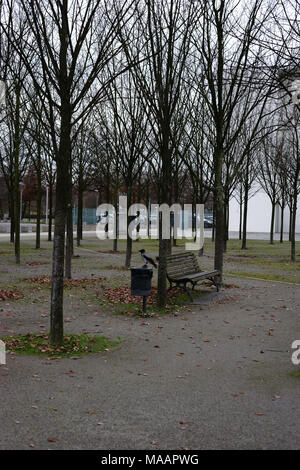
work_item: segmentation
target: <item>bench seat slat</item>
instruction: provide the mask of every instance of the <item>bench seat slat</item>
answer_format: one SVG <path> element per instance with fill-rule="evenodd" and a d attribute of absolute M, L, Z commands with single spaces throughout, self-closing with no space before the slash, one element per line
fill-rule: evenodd
<path fill-rule="evenodd" d="M 178 280 L 182 279 L 183 280 L 188 279 L 192 280 L 201 279 L 205 279 L 205 278 L 217 276 L 219 273 L 219 272 L 215 270 L 213 271 L 208 271 L 206 272 L 204 271 L 192 274 L 184 274 L 176 276 L 170 276 L 169 274 L 169 278 Z"/>

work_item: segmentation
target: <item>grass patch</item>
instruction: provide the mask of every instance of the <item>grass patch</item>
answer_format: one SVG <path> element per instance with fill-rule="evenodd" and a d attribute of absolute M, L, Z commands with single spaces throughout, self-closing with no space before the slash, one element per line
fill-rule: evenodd
<path fill-rule="evenodd" d="M 298 370 L 296 371 L 291 372 L 288 374 L 292 377 L 294 377 L 300 379 L 300 370 Z"/>
<path fill-rule="evenodd" d="M 240 277 L 252 278 L 259 279 L 263 279 L 273 281 L 285 282 L 297 284 L 299 283 L 299 280 L 297 279 L 286 278 L 286 277 L 274 274 L 269 274 L 261 273 L 257 274 L 252 272 L 237 272 L 239 271 L 233 272 L 229 271 L 225 271 L 226 276 L 227 275 L 234 276 L 235 278 Z"/>
<path fill-rule="evenodd" d="M 84 334 L 78 335 L 74 334 L 66 335 L 62 346 L 57 348 L 52 347 L 49 342 L 49 335 L 45 334 L 28 334 L 1 338 L 6 344 L 6 350 L 16 353 L 31 355 L 45 356 L 54 358 L 57 357 L 67 357 L 80 356 L 89 353 L 95 353 L 105 351 L 107 351 L 121 343 L 121 339 L 119 337 L 114 341 L 102 336 L 89 336 Z"/>

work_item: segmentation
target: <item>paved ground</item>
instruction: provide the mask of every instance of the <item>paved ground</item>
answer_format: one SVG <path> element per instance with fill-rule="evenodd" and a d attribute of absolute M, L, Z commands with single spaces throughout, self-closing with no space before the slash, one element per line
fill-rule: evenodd
<path fill-rule="evenodd" d="M 85 331 L 113 337 L 120 336 L 126 341 L 116 350 L 77 359 L 50 360 L 26 356 L 8 356 L 6 365 L 0 366 L 0 384 L 1 396 L 0 419 L 1 426 L 0 449 L 256 449 L 300 449 L 299 425 L 300 421 L 300 378 L 289 375 L 300 368 L 291 363 L 291 343 L 300 337 L 299 311 L 300 307 L 300 286 L 264 281 L 234 280 L 229 280 L 240 288 L 225 289 L 219 296 L 205 299 L 183 314 L 143 319 L 100 312 L 93 303 L 86 313 L 77 311 L 77 305 L 66 305 L 73 308 L 73 316 L 65 323 L 66 332 Z M 38 331 L 50 320 L 37 309 L 24 313 L 21 308 L 11 309 L 2 303 L 0 335 L 6 334 L 18 325 L 18 332 Z M 11 313 L 4 315 L 8 308 Z"/>

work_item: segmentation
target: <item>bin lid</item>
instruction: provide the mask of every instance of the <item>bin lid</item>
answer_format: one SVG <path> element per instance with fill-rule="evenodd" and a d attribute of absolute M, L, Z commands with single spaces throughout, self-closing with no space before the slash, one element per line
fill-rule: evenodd
<path fill-rule="evenodd" d="M 131 267 L 130 270 L 136 270 L 149 271 L 153 271 L 153 269 L 152 268 L 140 266 L 141 267 Z"/>

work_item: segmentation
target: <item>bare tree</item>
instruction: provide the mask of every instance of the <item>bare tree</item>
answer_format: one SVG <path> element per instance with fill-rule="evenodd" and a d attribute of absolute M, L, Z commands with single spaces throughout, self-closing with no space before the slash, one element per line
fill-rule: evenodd
<path fill-rule="evenodd" d="M 116 34 L 121 20 L 125 21 L 129 2 L 124 1 L 121 7 L 113 12 L 109 1 L 91 0 L 87 2 L 83 0 L 51 0 L 47 1 L 27 0 L 7 0 L 6 5 L 9 15 L 15 14 L 16 9 L 21 8 L 26 16 L 27 26 L 26 44 L 19 46 L 20 34 L 16 30 L 7 38 L 20 56 L 29 73 L 42 102 L 45 102 L 44 110 L 47 117 L 46 125 L 51 136 L 57 171 L 55 220 L 52 279 L 50 340 L 53 345 L 60 345 L 63 341 L 63 288 L 65 228 L 67 215 L 70 208 L 71 164 L 71 140 L 73 127 L 89 113 L 94 104 L 100 100 L 106 85 L 115 77 L 108 77 L 103 73 L 109 61 L 118 54 L 120 46 L 116 41 Z M 28 58 L 28 51 L 35 53 L 34 62 Z M 7 31 L 7 21 L 3 21 L 2 30 Z M 121 73 L 123 67 L 120 62 L 117 74 Z"/>
<path fill-rule="evenodd" d="M 138 65 L 134 68 L 134 79 L 143 101 L 148 118 L 152 128 L 153 141 L 160 163 L 159 202 L 171 204 L 171 197 L 172 161 L 175 149 L 174 144 L 174 119 L 182 102 L 180 100 L 183 83 L 191 42 L 191 36 L 199 11 L 199 6 L 194 2 L 186 2 L 182 0 L 171 0 L 167 2 L 162 2 L 155 0 L 144 0 L 136 4 L 134 24 L 131 28 L 122 26 L 119 32 L 121 41 L 129 64 L 138 61 Z M 162 238 L 160 229 L 159 250 L 158 287 L 158 305 L 164 308 L 166 301 L 166 257 L 170 248 L 170 240 Z"/>
<path fill-rule="evenodd" d="M 224 211 L 225 199 L 223 183 L 223 168 L 225 155 L 231 151 L 244 123 L 258 106 L 263 114 L 264 105 L 272 85 L 270 74 L 260 68 L 262 52 L 259 42 L 263 32 L 262 28 L 269 18 L 271 6 L 262 0 L 257 0 L 250 2 L 235 0 L 207 0 L 203 6 L 203 13 L 195 37 L 194 44 L 197 51 L 195 63 L 199 65 L 194 74 L 198 77 L 197 85 L 206 101 L 214 129 L 214 209 L 216 220 L 215 249 L 215 268 L 220 270 L 222 279 L 223 265 L 224 239 Z M 261 114 L 257 112 L 257 126 L 261 118 Z"/>

